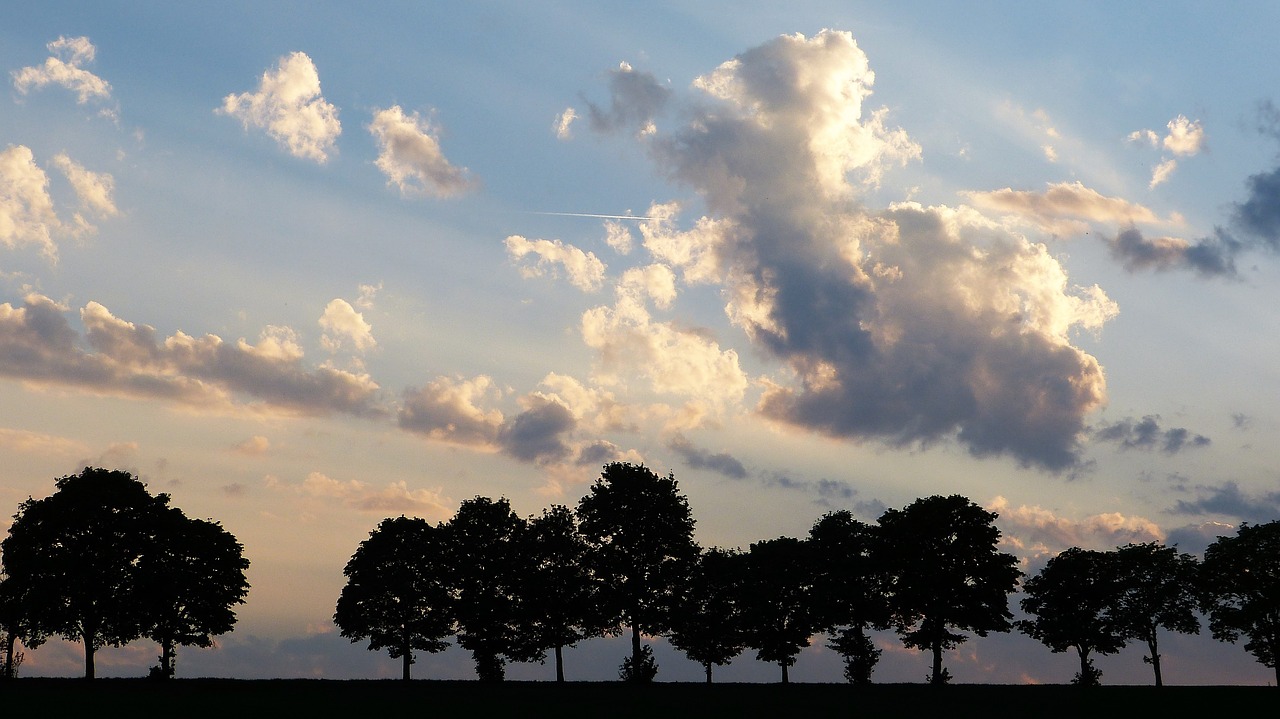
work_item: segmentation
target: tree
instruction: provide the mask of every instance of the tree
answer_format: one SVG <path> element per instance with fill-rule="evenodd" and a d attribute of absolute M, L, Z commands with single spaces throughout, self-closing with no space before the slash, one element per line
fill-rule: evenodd
<path fill-rule="evenodd" d="M 703 666 L 707 684 L 712 683 L 713 666 L 726 665 L 746 648 L 742 615 L 745 574 L 745 556 L 741 551 L 713 548 L 702 551 L 696 565 L 686 583 L 672 618 L 671 643 L 689 658 Z"/>
<path fill-rule="evenodd" d="M 37 641 L 55 634 L 84 645 L 86 679 L 95 677 L 94 653 L 103 646 L 120 646 L 141 637 L 149 626 L 145 597 L 140 591 L 140 566 L 153 544 L 155 520 L 167 507 L 168 495 L 151 495 L 142 482 L 127 472 L 86 467 L 81 473 L 56 479 L 56 491 L 48 497 L 23 501 L 3 543 L 4 569 L 22 595 L 30 638 Z"/>
<path fill-rule="evenodd" d="M 1156 687 L 1163 685 L 1158 647 L 1158 629 L 1198 635 L 1200 626 L 1196 613 L 1197 606 L 1196 583 L 1200 567 L 1194 556 L 1178 551 L 1176 547 L 1150 542 L 1119 547 L 1114 556 L 1119 586 L 1119 596 L 1112 612 L 1126 637 L 1144 641 L 1149 653 L 1142 659 L 1153 666 Z"/>
<path fill-rule="evenodd" d="M 933 668 L 929 680 L 932 684 L 944 684 L 951 678 L 942 665 L 942 651 L 967 641 L 965 630 L 984 637 L 990 631 L 1007 632 L 1012 628 L 1007 596 L 1013 591 L 1021 574 L 1014 556 L 997 551 L 1000 533 L 994 524 L 997 514 L 984 510 L 961 495 L 920 498 L 902 510 L 889 509 L 877 520 L 882 541 L 876 545 L 889 575 L 888 588 L 891 622 L 907 647 L 933 651 Z"/>
<path fill-rule="evenodd" d="M 1093 666 L 1090 653 L 1111 654 L 1123 648 L 1126 642 L 1125 629 L 1111 613 L 1119 604 L 1122 591 L 1116 570 L 1114 554 L 1072 547 L 1051 558 L 1038 575 L 1025 582 L 1023 589 L 1026 596 L 1020 601 L 1022 609 L 1035 618 L 1018 622 L 1018 629 L 1048 646 L 1054 654 L 1074 647 L 1078 655 L 1081 668 L 1072 683 L 1089 686 L 1098 685 L 1102 673 Z"/>
<path fill-rule="evenodd" d="M 142 557 L 139 566 L 141 599 L 146 606 L 149 625 L 143 634 L 161 646 L 160 664 L 155 670 L 155 675 L 164 678 L 173 677 L 176 646 L 212 647 L 214 636 L 226 633 L 234 627 L 237 618 L 232 606 L 243 603 L 249 587 L 244 573 L 250 564 L 243 556 L 243 546 L 217 522 L 188 518 L 179 509 L 170 507 L 157 514 L 152 545 Z"/>
<path fill-rule="evenodd" d="M 889 619 L 886 591 L 888 578 L 880 563 L 881 555 L 876 549 L 878 535 L 876 527 L 857 520 L 846 510 L 827 513 L 811 528 L 809 539 L 815 567 L 814 600 L 821 627 L 832 634 L 828 646 L 839 653 L 845 661 L 844 675 L 850 683 L 867 684 L 881 653 L 867 634 L 868 627 L 887 628 Z"/>
<path fill-rule="evenodd" d="M 757 650 L 757 659 L 780 665 L 782 683 L 789 683 L 789 667 L 795 663 L 796 655 L 810 644 L 810 639 L 822 624 L 813 604 L 814 565 L 807 542 L 791 537 L 781 537 L 751 544 L 747 557 L 746 580 L 740 597 L 746 645 Z"/>
<path fill-rule="evenodd" d="M 1242 523 L 1234 537 L 1220 537 L 1206 549 L 1201 567 L 1200 583 L 1201 605 L 1208 617 L 1212 634 L 1217 640 L 1235 643 L 1242 636 L 1249 638 L 1244 648 L 1262 664 L 1275 670 L 1277 685 L 1280 685 L 1280 520 L 1254 525 Z"/>
<path fill-rule="evenodd" d="M 462 502 L 455 516 L 443 526 L 450 572 L 449 586 L 453 594 L 459 645 L 472 653 L 478 677 L 485 681 L 500 681 L 505 677 L 505 661 L 538 661 L 545 657 L 533 619 L 524 607 L 525 586 L 531 573 L 526 537 L 528 530 L 526 522 L 513 512 L 506 498 L 495 500 L 478 496 Z"/>
<path fill-rule="evenodd" d="M 370 651 L 387 649 L 391 657 L 402 659 L 402 679 L 409 681 L 415 650 L 436 653 L 449 646 L 444 639 L 453 633 L 452 599 L 448 586 L 448 569 L 440 529 L 421 519 L 401 517 L 384 519 L 357 548 L 343 570 L 347 582 L 338 599 L 333 620 L 342 635 L 354 642 L 368 638 Z"/>
<path fill-rule="evenodd" d="M 524 611 L 533 625 L 537 644 L 544 649 L 553 649 L 557 682 L 564 682 L 563 648 L 575 644 L 593 631 L 599 622 L 595 608 L 597 591 L 586 561 L 588 547 L 578 530 L 575 516 L 570 509 L 562 505 L 553 505 L 539 516 L 529 519 L 526 544 L 531 563 L 529 579 L 523 587 Z"/>
<path fill-rule="evenodd" d="M 6 576 L 0 575 L 0 641 L 3 647 L 3 662 L 0 666 L 0 679 L 16 679 L 18 668 L 24 660 L 24 653 L 16 649 L 17 641 L 23 641 L 25 647 L 34 648 L 44 641 L 39 637 L 33 637 L 29 629 L 29 620 L 21 586 Z"/>
<path fill-rule="evenodd" d="M 659 635 L 670 629 L 672 606 L 698 554 L 698 548 L 693 539 L 694 521 L 686 498 L 680 494 L 674 476 L 660 477 L 643 465 L 619 462 L 606 465 L 586 496 L 580 500 L 577 509 L 580 530 L 591 546 L 589 565 L 603 587 L 599 600 L 606 622 L 615 632 L 622 626 L 630 626 L 632 649 L 629 665 L 637 670 L 643 665 L 640 634 Z"/>

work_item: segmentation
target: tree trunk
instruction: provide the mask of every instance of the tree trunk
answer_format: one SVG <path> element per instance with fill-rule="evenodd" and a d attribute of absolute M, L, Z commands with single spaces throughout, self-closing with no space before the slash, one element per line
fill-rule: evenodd
<path fill-rule="evenodd" d="M 161 643 L 162 654 L 161 657 L 161 671 L 164 678 L 172 678 L 175 674 L 174 663 L 175 665 L 175 652 L 174 644 L 172 639 L 164 639 Z"/>
<path fill-rule="evenodd" d="M 562 651 L 562 645 L 557 645 L 554 652 L 556 673 L 556 681 L 561 684 L 565 681 L 564 677 Z"/>
<path fill-rule="evenodd" d="M 706 680 L 706 684 L 712 684 L 712 666 L 713 666 L 711 662 L 704 663 Z"/>
<path fill-rule="evenodd" d="M 402 658 L 402 680 L 407 682 L 411 680 L 411 666 L 413 662 L 412 651 L 407 648 L 403 651 Z"/>
<path fill-rule="evenodd" d="M 5 650 L 5 657 L 3 669 L 3 679 L 11 679 L 15 678 L 14 656 L 15 650 L 16 635 L 11 631 L 6 633 Z"/>
<path fill-rule="evenodd" d="M 1077 651 L 1080 662 L 1080 685 L 1085 686 L 1092 685 L 1092 668 L 1088 658 L 1089 650 L 1081 647 L 1077 646 Z"/>
<path fill-rule="evenodd" d="M 84 643 L 85 661 L 85 678 L 91 680 L 95 678 L 95 673 L 94 656 L 95 648 L 92 641 L 86 639 Z"/>
<path fill-rule="evenodd" d="M 633 671 L 638 671 L 640 664 L 641 645 L 640 636 L 638 628 L 638 624 L 633 623 L 631 640 L 632 648 L 632 661 Z"/>
<path fill-rule="evenodd" d="M 784 661 L 780 663 L 782 671 L 782 684 L 789 684 L 789 678 L 788 667 L 787 663 Z"/>
<path fill-rule="evenodd" d="M 1150 661 L 1153 667 L 1155 681 L 1155 685 L 1159 687 L 1163 686 L 1160 662 L 1160 655 L 1158 652 L 1158 643 L 1154 632 L 1148 641 L 1150 656 Z"/>
<path fill-rule="evenodd" d="M 942 644 L 941 640 L 936 640 L 932 643 L 933 661 L 933 673 L 931 679 L 931 683 L 935 685 L 940 685 L 944 684 L 942 661 Z"/>

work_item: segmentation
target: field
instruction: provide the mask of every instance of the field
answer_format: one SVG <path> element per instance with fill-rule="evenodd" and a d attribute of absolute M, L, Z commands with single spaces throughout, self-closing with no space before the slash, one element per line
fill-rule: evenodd
<path fill-rule="evenodd" d="M 437 717 L 651 717 L 673 719 L 680 717 L 1029 716 L 1099 716 L 1220 713 L 1225 707 L 1261 706 L 1275 701 L 1278 690 L 1273 687 L 1106 686 L 1087 690 L 1069 686 L 956 685 L 936 688 L 918 684 L 876 685 L 866 687 L 832 684 L 714 684 L 657 683 L 643 688 L 604 682 L 578 683 L 509 682 L 497 683 L 422 681 L 247 680 L 183 679 L 162 683 L 139 679 L 21 679 L 0 685 L 0 704 L 10 716 L 81 716 L 90 713 L 110 715 L 117 711 L 186 717 L 307 716 L 371 717 L 392 712 Z"/>

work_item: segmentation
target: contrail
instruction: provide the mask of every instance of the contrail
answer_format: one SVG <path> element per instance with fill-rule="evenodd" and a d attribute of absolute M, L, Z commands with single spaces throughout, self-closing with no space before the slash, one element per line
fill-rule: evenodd
<path fill-rule="evenodd" d="M 560 212 L 535 212 L 531 214 L 558 216 L 580 217 L 593 218 L 627 220 L 653 220 L 658 219 L 653 217 L 629 215 L 618 215 L 583 213 Z"/>

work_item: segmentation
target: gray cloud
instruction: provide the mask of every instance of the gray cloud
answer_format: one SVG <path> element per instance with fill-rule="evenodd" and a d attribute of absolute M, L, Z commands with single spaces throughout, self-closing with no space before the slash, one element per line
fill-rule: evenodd
<path fill-rule="evenodd" d="M 1192 433 L 1184 427 L 1161 428 L 1159 415 L 1148 415 L 1139 420 L 1128 418 L 1113 423 L 1094 426 L 1093 436 L 1097 441 L 1115 443 L 1124 449 L 1159 450 L 1168 454 L 1174 454 L 1186 449 L 1208 446 L 1212 442 L 1209 438 L 1202 435 Z"/>
<path fill-rule="evenodd" d="M 628 63 L 623 62 L 615 69 L 609 72 L 610 105 L 607 109 L 588 101 L 589 118 L 592 129 L 598 132 L 612 132 L 628 128 L 643 132 L 647 131 L 654 118 L 663 110 L 671 96 L 671 90 L 659 83 L 651 73 L 635 71 Z"/>
<path fill-rule="evenodd" d="M 676 434 L 667 442 L 667 447 L 678 454 L 691 469 L 704 469 L 712 471 L 733 479 L 744 479 L 747 475 L 747 470 L 741 462 L 728 453 L 712 453 L 707 450 L 696 447 L 686 438 L 680 434 Z"/>
<path fill-rule="evenodd" d="M 1113 258 L 1121 262 L 1123 267 L 1130 272 L 1145 271 L 1191 270 L 1204 277 L 1236 275 L 1235 257 L 1242 248 L 1241 243 L 1221 228 L 1217 228 L 1214 235 L 1191 242 L 1180 238 L 1167 237 L 1147 238 L 1135 227 L 1131 227 L 1105 240 Z"/>
<path fill-rule="evenodd" d="M 1192 501 L 1180 500 L 1169 511 L 1177 514 L 1194 515 L 1223 515 L 1254 523 L 1264 523 L 1280 518 L 1280 491 L 1266 492 L 1251 494 L 1241 490 L 1236 482 L 1229 481 L 1218 487 L 1202 486 L 1198 487 L 1199 497 Z"/>
<path fill-rule="evenodd" d="M 564 440 L 564 436 L 575 428 L 577 423 L 572 413 L 559 402 L 547 400 L 518 414 L 502 427 L 497 438 L 504 452 L 522 461 L 549 461 L 561 459 L 571 452 Z"/>

